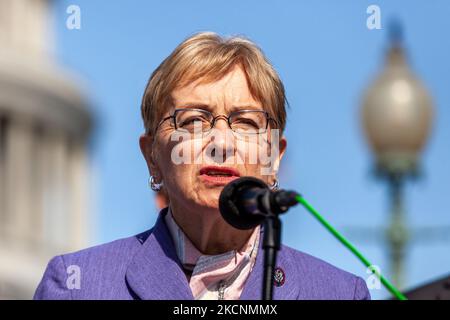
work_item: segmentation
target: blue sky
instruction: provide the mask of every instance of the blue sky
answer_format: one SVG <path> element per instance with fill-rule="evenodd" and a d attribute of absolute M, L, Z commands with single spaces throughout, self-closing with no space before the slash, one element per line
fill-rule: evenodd
<path fill-rule="evenodd" d="M 411 66 L 427 86 L 435 102 L 436 116 L 432 135 L 422 158 L 424 175 L 421 180 L 407 184 L 405 197 L 408 222 L 411 226 L 429 225 L 434 226 L 450 225 L 450 212 L 446 201 L 450 195 L 450 62 L 449 21 L 450 1 L 235 1 L 220 2 L 202 1 L 70 1 L 56 1 L 54 7 L 56 38 L 56 59 L 65 67 L 82 79 L 92 104 L 96 127 L 90 147 L 93 168 L 94 206 L 92 221 L 92 245 L 141 232 L 154 224 L 157 213 L 152 194 L 147 186 L 148 172 L 138 146 L 138 138 L 143 129 L 140 117 L 140 100 L 149 75 L 157 66 L 184 38 L 198 31 L 214 31 L 223 35 L 244 34 L 260 46 L 278 71 L 285 85 L 290 106 L 286 132 L 288 147 L 280 178 L 281 186 L 299 191 L 339 230 L 352 226 L 376 227 L 385 224 L 389 216 L 386 185 L 370 176 L 372 156 L 363 137 L 359 112 L 362 93 L 382 66 L 387 40 L 387 25 L 390 17 L 398 17 L 404 25 L 405 41 Z M 283 217 L 283 243 L 316 256 L 337 266 L 366 278 L 365 268 L 301 207 L 296 207 Z M 415 286 L 450 272 L 450 241 L 411 244 L 407 256 L 406 287 Z M 347 236 L 383 272 L 389 272 L 385 249 L 382 243 Z M 366 27 L 367 7 L 374 3 L 381 8 L 382 30 L 370 30 Z M 67 8 L 72 3 L 81 8 L 81 30 L 66 29 Z M 373 298 L 383 298 L 388 293 L 384 289 L 371 291 Z"/>

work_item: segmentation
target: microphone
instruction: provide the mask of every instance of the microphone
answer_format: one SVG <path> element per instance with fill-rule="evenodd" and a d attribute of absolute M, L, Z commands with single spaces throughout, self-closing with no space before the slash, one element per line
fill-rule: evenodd
<path fill-rule="evenodd" d="M 248 176 L 239 178 L 234 180 L 225 186 L 220 195 L 219 202 L 219 209 L 224 220 L 234 227 L 241 230 L 245 230 L 253 228 L 258 225 L 263 223 L 266 218 L 275 215 L 286 212 L 292 206 L 298 204 L 296 197 L 300 195 L 293 191 L 288 191 L 282 190 L 272 191 L 265 182 L 257 178 Z"/>
<path fill-rule="evenodd" d="M 299 196 L 296 192 L 280 190 L 274 191 L 269 188 L 266 183 L 261 180 L 254 177 L 242 177 L 232 181 L 224 187 L 219 198 L 219 209 L 224 220 L 232 226 L 238 229 L 244 230 L 251 229 L 259 225 L 264 223 L 264 234 L 262 244 L 264 251 L 264 265 L 262 298 L 265 300 L 272 300 L 273 293 L 274 271 L 277 253 L 281 245 L 281 221 L 278 215 L 286 212 L 288 208 L 298 203 L 297 198 Z"/>
<path fill-rule="evenodd" d="M 259 179 L 252 177 L 241 177 L 227 184 L 222 191 L 219 200 L 219 209 L 224 220 L 237 229 L 246 230 L 263 223 L 265 228 L 263 241 L 264 257 L 263 296 L 263 300 L 272 300 L 273 286 L 273 272 L 275 264 L 277 252 L 280 248 L 281 236 L 281 221 L 278 215 L 286 212 L 290 207 L 300 203 L 308 211 L 338 240 L 348 249 L 367 267 L 374 265 L 366 258 L 342 235 L 323 217 L 319 213 L 303 196 L 293 191 L 278 190 L 274 191 L 269 188 L 266 183 Z M 406 300 L 407 298 L 379 272 L 375 270 L 374 272 L 381 282 L 394 296 L 400 300 Z"/>

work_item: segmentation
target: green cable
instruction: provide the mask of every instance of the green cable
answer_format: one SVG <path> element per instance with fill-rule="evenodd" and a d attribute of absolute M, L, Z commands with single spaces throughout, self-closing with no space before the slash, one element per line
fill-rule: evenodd
<path fill-rule="evenodd" d="M 296 195 L 296 200 L 301 204 L 312 214 L 317 218 L 322 225 L 326 228 L 361 261 L 367 268 L 373 265 L 343 236 L 326 221 L 301 195 Z M 383 285 L 399 300 L 407 300 L 407 298 L 392 284 L 378 272 L 375 268 L 371 268 L 372 270 L 380 280 Z"/>

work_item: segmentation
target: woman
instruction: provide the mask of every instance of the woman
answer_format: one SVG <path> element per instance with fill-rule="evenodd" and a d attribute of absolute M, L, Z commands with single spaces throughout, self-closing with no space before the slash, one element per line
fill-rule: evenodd
<path fill-rule="evenodd" d="M 160 65 L 152 74 L 144 94 L 141 109 L 146 133 L 140 137 L 140 146 L 151 176 L 150 185 L 155 192 L 164 192 L 169 205 L 160 211 L 156 224 L 152 229 L 141 234 L 77 252 L 58 256 L 51 260 L 35 294 L 35 299 L 260 299 L 262 288 L 263 254 L 261 244 L 263 230 L 259 227 L 249 230 L 237 230 L 224 221 L 218 209 L 218 199 L 223 186 L 240 176 L 254 176 L 264 181 L 274 190 L 278 184 L 276 173 L 281 159 L 286 149 L 286 139 L 282 134 L 286 125 L 285 94 L 283 85 L 276 72 L 256 45 L 246 39 L 238 37 L 224 39 L 213 33 L 199 33 L 185 40 Z M 369 299 L 369 293 L 363 280 L 313 257 L 283 245 L 278 254 L 274 283 L 274 299 Z"/>

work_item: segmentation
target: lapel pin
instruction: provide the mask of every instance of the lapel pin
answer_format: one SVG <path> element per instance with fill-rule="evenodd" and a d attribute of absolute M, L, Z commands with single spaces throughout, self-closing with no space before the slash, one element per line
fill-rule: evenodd
<path fill-rule="evenodd" d="M 274 285 L 277 287 L 282 287 L 285 282 L 285 273 L 283 269 L 279 267 L 276 267 L 274 271 Z"/>

